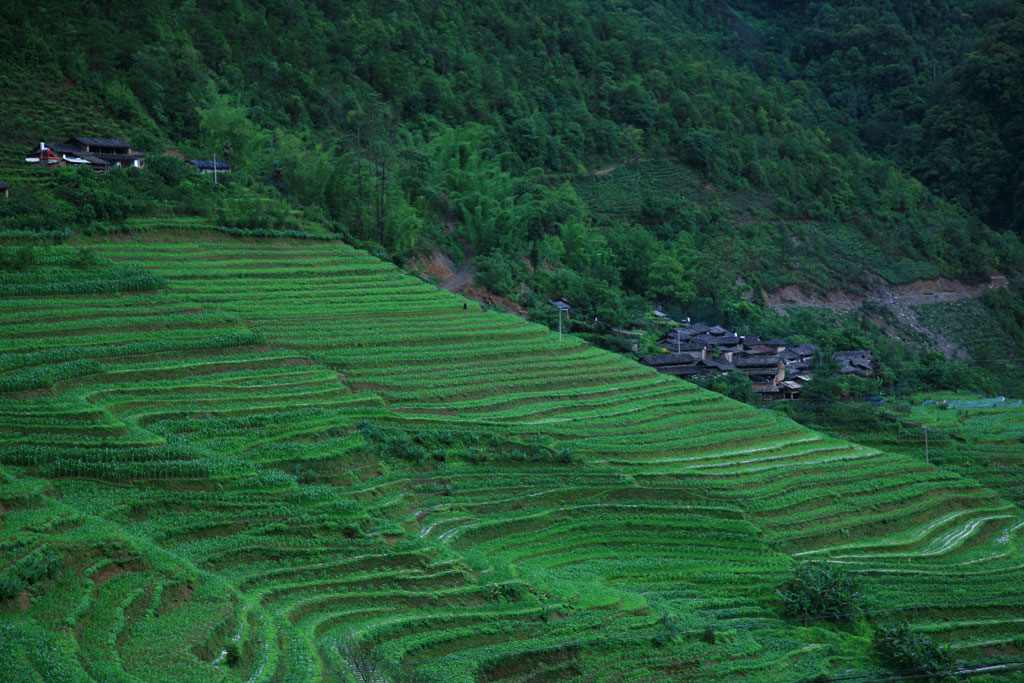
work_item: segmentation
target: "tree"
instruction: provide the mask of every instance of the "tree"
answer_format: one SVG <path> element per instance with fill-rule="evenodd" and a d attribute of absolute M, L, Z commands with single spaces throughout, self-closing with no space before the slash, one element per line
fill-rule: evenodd
<path fill-rule="evenodd" d="M 665 305 L 678 306 L 685 306 L 693 301 L 696 296 L 696 288 L 689 273 L 671 252 L 664 252 L 653 260 L 648 281 L 648 295 L 656 301 Z"/>
<path fill-rule="evenodd" d="M 748 376 L 736 370 L 723 374 L 717 374 L 698 382 L 707 389 L 717 392 L 736 400 L 751 404 L 755 402 L 757 398 L 752 382 Z"/>
<path fill-rule="evenodd" d="M 216 95 L 210 102 L 209 107 L 198 109 L 200 137 L 199 141 L 202 148 L 209 156 L 214 154 L 223 159 L 229 159 L 236 169 L 240 170 L 253 161 L 252 157 L 255 151 L 266 147 L 270 133 L 261 129 L 250 120 L 248 108 L 233 103 L 228 95 Z"/>
<path fill-rule="evenodd" d="M 777 588 L 777 593 L 783 602 L 783 612 L 786 616 L 802 618 L 805 626 L 810 619 L 824 619 L 836 622 L 849 620 L 861 610 L 861 594 L 858 586 L 850 573 L 841 566 L 818 561 L 800 563 L 795 569 L 793 576 Z"/>
<path fill-rule="evenodd" d="M 891 625 L 879 625 L 873 639 L 873 644 L 876 652 L 882 660 L 894 670 L 907 677 L 913 677 L 930 681 L 955 680 L 949 673 L 954 664 L 948 646 L 940 646 L 921 634 L 913 632 L 904 622 Z"/>
<path fill-rule="evenodd" d="M 490 253 L 475 259 L 478 270 L 474 277 L 475 284 L 485 287 L 490 291 L 502 296 L 508 296 L 514 293 L 517 285 L 517 275 L 513 264 L 498 250 L 494 250 Z"/>
<path fill-rule="evenodd" d="M 377 683 L 383 680 L 388 680 L 387 672 L 388 666 L 386 661 L 373 647 L 369 641 L 361 640 L 347 640 L 337 645 L 338 652 L 344 660 L 352 674 L 359 683 Z"/>

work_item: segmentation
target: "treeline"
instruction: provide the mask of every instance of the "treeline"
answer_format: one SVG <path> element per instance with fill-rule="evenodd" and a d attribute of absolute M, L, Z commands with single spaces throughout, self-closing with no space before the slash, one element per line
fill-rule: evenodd
<path fill-rule="evenodd" d="M 359 1 L 143 0 L 128 12 L 97 3 L 42 0 L 29 13 L 9 3 L 0 8 L 7 30 L 0 37 L 5 98 L 0 134 L 27 143 L 68 135 L 82 108 L 41 119 L 34 93 L 43 83 L 61 103 L 87 92 L 108 116 L 79 134 L 124 135 L 150 154 L 149 172 L 114 174 L 100 180 L 59 173 L 57 184 L 0 207 L 0 228 L 28 230 L 71 224 L 102 231 L 132 216 L 183 213 L 256 234 L 280 234 L 312 223 L 399 261 L 439 247 L 457 260 L 474 255 L 480 285 L 517 300 L 543 321 L 550 296 L 567 295 L 578 313 L 616 327 L 642 319 L 655 302 L 674 312 L 732 324 L 753 318 L 759 291 L 792 284 L 821 289 L 947 275 L 977 282 L 995 271 L 1024 272 L 1024 248 L 1015 234 L 994 232 L 979 220 L 990 215 L 973 205 L 951 206 L 871 152 L 885 152 L 902 139 L 886 121 L 900 101 L 902 76 L 877 70 L 882 56 L 910 60 L 917 71 L 949 72 L 960 52 L 985 39 L 1012 45 L 1010 2 L 973 5 L 963 36 L 931 41 L 956 29 L 958 19 L 939 15 L 958 4 L 934 2 L 892 9 L 885 3 L 781 4 L 778 18 L 755 16 L 760 4 L 685 0 L 645 3 L 416 0 Z M 872 49 L 855 94 L 871 103 L 843 114 L 842 96 L 819 83 L 820 64 L 851 41 L 867 41 Z M 217 188 L 159 151 L 169 148 L 230 161 L 236 171 Z M 886 53 L 879 22 L 914 23 Z M 841 59 L 828 77 L 838 88 L 849 76 Z M 629 177 L 661 179 L 637 191 Z M 854 14 L 869 24 L 854 32 Z M 869 127 L 883 137 L 869 145 Z M 627 161 L 619 171 L 593 176 Z"/>
<path fill-rule="evenodd" d="M 845 138 L 851 132 L 856 143 L 893 160 L 938 193 L 994 227 L 1024 233 L 1024 6 L 1017 0 L 992 0 L 968 3 L 951 0 L 827 2 L 767 2 L 760 0 L 735 0 L 756 40 L 749 36 L 740 51 L 743 59 L 763 77 L 800 81 L 829 106 L 821 109 L 831 132 Z"/>

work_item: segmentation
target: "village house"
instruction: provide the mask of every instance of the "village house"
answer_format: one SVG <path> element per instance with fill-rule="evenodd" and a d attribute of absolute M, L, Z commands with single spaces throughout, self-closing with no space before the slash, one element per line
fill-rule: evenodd
<path fill-rule="evenodd" d="M 736 369 L 746 375 L 751 381 L 756 392 L 770 392 L 775 390 L 777 386 L 785 377 L 785 365 L 779 356 L 774 354 L 766 355 L 753 355 L 737 358 L 735 362 Z"/>
<path fill-rule="evenodd" d="M 5 181 L 0 181 L 0 192 L 5 200 L 9 198 L 9 191 L 10 187 Z"/>
<path fill-rule="evenodd" d="M 25 158 L 26 162 L 46 168 L 65 166 L 89 166 L 98 172 L 103 172 L 110 168 L 119 167 L 143 167 L 145 156 L 131 147 L 131 143 L 118 139 L 75 136 L 62 143 L 40 142 L 38 149 L 30 150 Z"/>
<path fill-rule="evenodd" d="M 639 362 L 654 368 L 661 373 L 681 377 L 689 377 L 737 371 L 749 377 L 755 390 L 763 399 L 796 399 L 810 379 L 813 360 L 818 349 L 814 344 L 806 343 L 792 345 L 781 339 L 747 335 L 739 336 L 722 327 L 697 324 L 670 329 L 656 342 L 668 353 L 643 357 Z M 873 373 L 869 350 L 837 352 L 834 357 L 840 365 L 840 373 L 867 376 Z"/>
<path fill-rule="evenodd" d="M 669 331 L 656 343 L 670 353 L 679 353 L 686 352 L 697 357 L 705 359 L 716 356 L 740 345 L 741 341 L 738 335 L 733 334 L 724 328 L 716 326 L 710 327 L 700 324 L 681 327 L 675 327 Z"/>
<path fill-rule="evenodd" d="M 871 359 L 871 352 L 868 350 L 857 350 L 853 351 L 844 351 L 836 352 L 834 357 L 839 364 L 839 374 L 854 374 L 861 377 L 870 377 L 873 373 L 873 365 Z"/>
<path fill-rule="evenodd" d="M 552 306 L 561 311 L 568 313 L 572 308 L 569 302 L 563 297 L 558 298 L 550 301 L 547 303 Z"/>
<path fill-rule="evenodd" d="M 701 366 L 700 359 L 686 353 L 681 354 L 668 354 L 644 357 L 641 362 L 646 365 L 653 367 L 663 374 L 684 377 L 691 377 L 706 373 L 706 368 Z"/>
<path fill-rule="evenodd" d="M 188 159 L 187 163 L 197 168 L 200 174 L 225 173 L 230 173 L 232 170 L 232 165 L 222 160 L 208 160 Z"/>

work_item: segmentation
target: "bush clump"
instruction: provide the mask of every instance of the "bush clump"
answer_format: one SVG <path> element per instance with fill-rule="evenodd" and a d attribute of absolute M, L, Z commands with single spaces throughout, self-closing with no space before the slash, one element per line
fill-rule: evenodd
<path fill-rule="evenodd" d="M 783 602 L 783 613 L 789 617 L 802 618 L 805 624 L 811 620 L 823 619 L 835 622 L 848 621 L 860 612 L 862 597 L 856 582 L 847 570 L 839 566 L 821 562 L 813 561 L 800 564 L 795 568 L 793 577 L 785 582 L 776 590 Z"/>
<path fill-rule="evenodd" d="M 62 554 L 49 552 L 47 548 L 40 547 L 0 573 L 0 599 L 9 599 L 18 595 L 29 586 L 43 579 L 55 576 L 64 566 L 64 558 Z"/>
<path fill-rule="evenodd" d="M 952 680 L 953 660 L 948 646 L 940 646 L 921 634 L 913 632 L 904 622 L 890 625 L 879 625 L 873 639 L 875 651 L 888 666 L 906 676 L 931 681 L 941 681 Z"/>

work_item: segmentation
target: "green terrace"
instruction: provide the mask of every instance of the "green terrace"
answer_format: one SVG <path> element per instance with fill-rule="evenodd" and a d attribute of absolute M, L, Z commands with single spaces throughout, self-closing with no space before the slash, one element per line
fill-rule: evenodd
<path fill-rule="evenodd" d="M 0 301 L 0 572 L 12 594 L 0 596 L 0 648 L 0 678 L 14 681 L 259 681 L 341 679 L 368 665 L 377 681 L 414 673 L 423 680 L 799 680 L 846 671 L 882 676 L 862 626 L 835 628 L 783 617 L 776 589 L 800 560 L 819 559 L 848 569 L 861 583 L 868 618 L 900 620 L 950 646 L 966 663 L 1012 659 L 1024 638 L 1024 515 L 990 488 L 908 455 L 819 435 L 775 413 L 742 405 L 566 337 L 436 289 L 338 241 L 256 240 L 149 232 L 123 241 L 91 240 L 98 263 L 72 274 L 75 251 L 61 246 L 47 263 L 19 271 Z M 137 291 L 122 277 L 126 267 L 152 286 Z M 65 273 L 62 287 L 45 284 L 54 273 Z"/>

